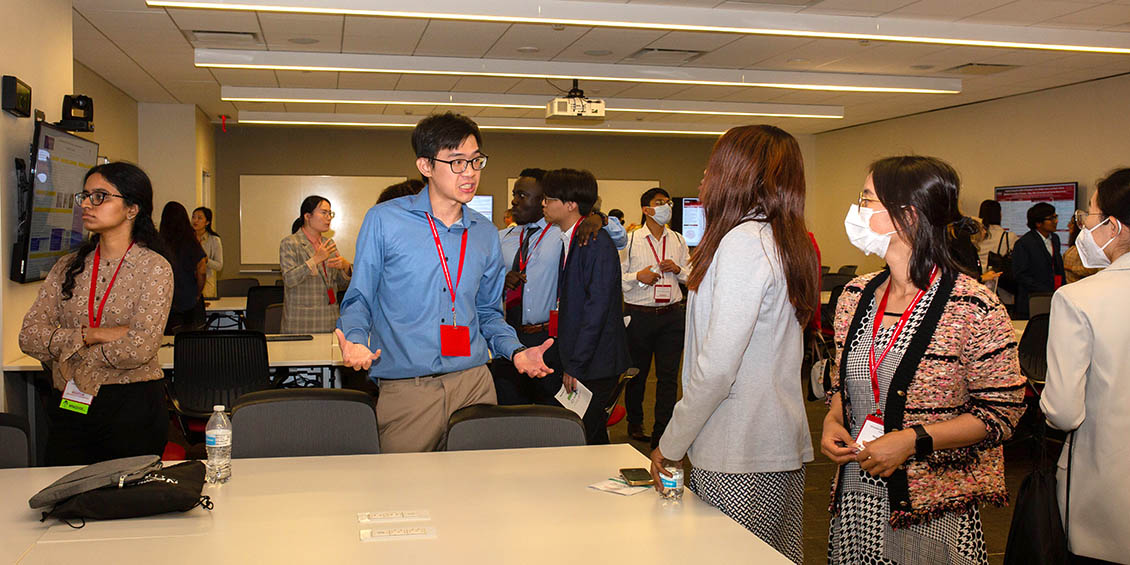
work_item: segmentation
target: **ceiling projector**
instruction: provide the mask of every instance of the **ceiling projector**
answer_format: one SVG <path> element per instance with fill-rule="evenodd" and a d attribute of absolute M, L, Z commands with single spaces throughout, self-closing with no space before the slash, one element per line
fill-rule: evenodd
<path fill-rule="evenodd" d="M 555 97 L 546 104 L 546 121 L 560 120 L 567 121 L 574 119 L 596 120 L 601 121 L 605 118 L 605 101 L 586 98 L 583 91 L 578 87 L 578 81 L 574 80 L 572 89 L 563 97 Z"/>

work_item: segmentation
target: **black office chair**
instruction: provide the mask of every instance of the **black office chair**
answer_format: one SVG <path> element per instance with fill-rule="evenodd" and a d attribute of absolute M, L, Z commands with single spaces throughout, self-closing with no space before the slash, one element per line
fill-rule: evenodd
<path fill-rule="evenodd" d="M 821 327 L 821 333 L 825 336 L 834 336 L 834 328 L 835 314 L 839 298 L 842 294 L 844 287 L 842 284 L 830 290 L 830 298 L 827 304 L 820 305 Z"/>
<path fill-rule="evenodd" d="M 1033 315 L 1028 321 L 1018 345 L 1018 356 L 1022 373 L 1033 386 L 1036 391 L 1041 390 L 1046 380 L 1047 368 L 1047 344 L 1048 340 L 1050 315 L 1046 313 Z"/>
<path fill-rule="evenodd" d="M 1029 318 L 1042 314 L 1046 314 L 1050 313 L 1051 300 L 1054 293 L 1047 292 L 1029 293 Z"/>
<path fill-rule="evenodd" d="M 639 369 L 631 366 L 619 379 L 613 394 L 604 409 L 607 416 L 606 426 L 611 427 L 620 422 L 626 415 L 626 408 L 618 404 L 618 400 L 629 382 L 639 374 Z"/>
<path fill-rule="evenodd" d="M 854 275 L 850 275 L 839 273 L 830 273 L 823 276 L 821 280 L 821 291 L 830 291 L 840 286 L 844 286 L 854 278 Z"/>
<path fill-rule="evenodd" d="M 287 389 L 283 390 L 267 390 L 245 394 L 238 398 L 232 411 L 233 428 L 238 430 L 239 441 L 233 443 L 233 458 L 317 456 L 366 454 L 380 454 L 374 398 L 363 392 L 337 389 Z"/>
<path fill-rule="evenodd" d="M 268 305 L 265 312 L 263 332 L 266 334 L 280 334 L 284 307 L 282 303 L 277 303 Z"/>
<path fill-rule="evenodd" d="M 830 273 L 830 267 L 822 264 L 821 269 L 821 274 L 824 275 Z"/>
<path fill-rule="evenodd" d="M 260 284 L 256 278 L 232 278 L 230 279 L 221 279 L 217 281 L 217 293 L 219 297 L 247 297 L 249 289 Z"/>
<path fill-rule="evenodd" d="M 281 278 L 277 278 L 273 283 L 274 286 L 284 286 L 284 280 Z"/>
<path fill-rule="evenodd" d="M 186 331 L 175 336 L 173 377 L 167 385 L 169 395 L 184 432 L 202 433 L 215 404 L 223 404 L 229 411 L 236 399 L 247 393 L 270 388 L 271 384 L 266 340 L 262 332 L 247 330 Z"/>
<path fill-rule="evenodd" d="M 857 265 L 843 265 L 837 272 L 838 274 L 849 275 L 853 277 L 856 275 L 858 267 Z"/>
<path fill-rule="evenodd" d="M 449 420 L 447 442 L 447 451 L 502 449 L 542 447 L 575 446 L 585 445 L 585 431 L 582 421 L 575 413 L 559 406 L 527 405 L 512 406 L 472 405 L 456 411 Z"/>
<path fill-rule="evenodd" d="M 247 295 L 247 306 L 245 318 L 246 329 L 270 333 L 265 330 L 265 320 L 267 307 L 274 304 L 282 304 L 284 300 L 284 286 L 254 286 L 249 289 Z"/>
<path fill-rule="evenodd" d="M 0 413 L 0 469 L 29 467 L 30 461 L 30 451 L 29 430 L 27 422 L 24 417 L 8 413 Z"/>

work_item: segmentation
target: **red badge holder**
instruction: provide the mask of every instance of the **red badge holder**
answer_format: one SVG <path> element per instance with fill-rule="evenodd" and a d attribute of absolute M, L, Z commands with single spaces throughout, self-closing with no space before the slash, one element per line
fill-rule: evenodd
<path fill-rule="evenodd" d="M 466 326 L 450 325 L 444 325 L 440 326 L 441 350 L 441 355 L 447 357 L 466 357 L 470 356 L 470 347 L 469 328 Z"/>
<path fill-rule="evenodd" d="M 548 328 L 548 336 L 551 337 L 556 338 L 558 333 L 558 310 L 551 310 L 549 315 Z"/>

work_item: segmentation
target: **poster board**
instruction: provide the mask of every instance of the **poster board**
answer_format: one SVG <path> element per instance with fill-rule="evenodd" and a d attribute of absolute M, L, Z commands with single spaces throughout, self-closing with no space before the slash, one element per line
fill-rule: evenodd
<path fill-rule="evenodd" d="M 1078 182 L 1065 182 L 1051 184 L 1019 185 L 995 187 L 995 198 L 1001 205 L 1002 227 L 1019 237 L 1028 232 L 1027 219 L 1027 210 L 1039 202 L 1046 202 L 1055 207 L 1059 221 L 1056 232 L 1059 237 L 1061 245 L 1061 254 L 1066 252 L 1068 239 L 1068 223 L 1077 207 Z"/>
<path fill-rule="evenodd" d="M 400 176 L 240 175 L 240 241 L 241 263 L 245 265 L 277 265 L 279 261 L 279 245 L 281 240 L 291 233 L 291 225 L 298 216 L 302 200 L 308 196 L 316 194 L 328 199 L 335 214 L 330 231 L 326 235 L 336 241 L 340 255 L 353 262 L 357 235 L 366 212 L 374 205 L 381 191 L 390 185 L 405 181 L 406 177 Z"/>
<path fill-rule="evenodd" d="M 613 209 L 621 209 L 625 214 L 625 224 L 640 223 L 642 214 L 640 210 L 639 197 L 650 188 L 661 186 L 658 180 L 597 179 L 598 192 L 602 200 L 602 210 L 605 214 Z M 517 179 L 515 176 L 507 179 L 507 191 L 506 195 L 507 209 L 512 195 L 513 187 Z"/>

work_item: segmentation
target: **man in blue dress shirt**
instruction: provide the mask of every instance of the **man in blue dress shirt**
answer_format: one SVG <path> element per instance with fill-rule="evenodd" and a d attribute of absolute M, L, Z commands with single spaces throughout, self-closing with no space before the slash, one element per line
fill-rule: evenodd
<path fill-rule="evenodd" d="M 467 206 L 474 196 L 488 157 L 480 151 L 481 137 L 477 125 L 465 116 L 450 113 L 429 116 L 417 124 L 411 137 L 418 170 L 430 182 L 419 194 L 395 199 L 369 209 L 358 235 L 353 280 L 343 299 L 337 334 L 346 366 L 366 370 L 381 389 L 376 410 L 382 452 L 431 451 L 445 447 L 447 422 L 452 412 L 472 404 L 496 404 L 496 393 L 486 364 L 490 353 L 512 359 L 518 371 L 539 378 L 552 372 L 541 359 L 553 340 L 528 349 L 519 342 L 513 328 L 506 323 L 500 301 L 507 269 L 503 263 L 497 232 L 487 219 Z"/>

